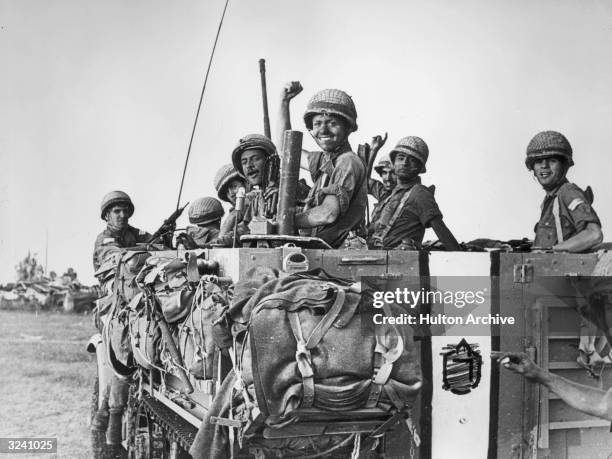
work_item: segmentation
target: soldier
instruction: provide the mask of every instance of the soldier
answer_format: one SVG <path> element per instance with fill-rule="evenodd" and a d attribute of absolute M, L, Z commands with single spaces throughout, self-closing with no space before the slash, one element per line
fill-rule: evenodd
<path fill-rule="evenodd" d="M 253 217 L 274 218 L 276 212 L 278 195 L 278 188 L 266 183 L 268 170 L 269 159 L 276 154 L 276 148 L 270 139 L 260 134 L 250 134 L 240 139 L 238 144 L 232 153 L 232 162 L 234 167 L 248 183 L 250 190 L 245 199 L 245 212 L 241 223 L 242 227 L 241 234 L 245 234 L 249 231 L 246 227 Z"/>
<path fill-rule="evenodd" d="M 296 228 L 305 229 L 312 236 L 321 238 L 334 248 L 341 247 L 350 231 L 364 232 L 365 213 L 367 200 L 367 187 L 365 166 L 358 156 L 353 152 L 349 143 L 349 135 L 357 129 L 357 115 L 355 106 L 350 96 L 343 91 L 336 89 L 325 89 L 315 94 L 308 102 L 304 118 L 307 129 L 322 151 L 316 152 L 303 151 L 301 165 L 304 169 L 309 170 L 314 184 L 307 198 L 303 212 L 297 213 L 295 217 Z M 283 89 L 281 97 L 280 122 L 280 135 L 291 128 L 289 107 L 291 99 L 300 93 L 303 89 L 299 82 L 291 82 Z"/>
<path fill-rule="evenodd" d="M 397 183 L 394 169 L 389 157 L 383 156 L 374 168 L 376 172 L 380 177 L 382 181 L 380 181 L 370 178 L 369 181 L 369 193 L 379 202 L 381 202 L 389 196 Z"/>
<path fill-rule="evenodd" d="M 186 232 L 181 234 L 177 238 L 177 242 L 182 244 L 187 249 L 203 248 L 218 238 L 222 218 L 225 212 L 220 201 L 212 197 L 204 197 L 196 200 L 191 204 L 188 213 L 190 223 L 195 226 L 188 226 Z"/>
<path fill-rule="evenodd" d="M 134 206 L 129 196 L 125 193 L 121 191 L 112 191 L 104 196 L 101 205 L 101 218 L 107 222 L 107 228 L 96 238 L 93 257 L 94 270 L 97 270 L 108 254 L 118 250 L 119 248 L 132 247 L 139 243 L 148 242 L 151 236 L 150 234 L 146 232 L 133 227 L 128 224 L 128 220 L 134 214 Z"/>
<path fill-rule="evenodd" d="M 247 182 L 234 167 L 233 164 L 226 164 L 219 169 L 214 179 L 215 188 L 217 191 L 219 199 L 228 203 L 232 206 L 226 218 L 222 221 L 218 238 L 215 242 L 225 246 L 231 246 L 232 244 L 234 230 L 238 216 L 238 212 L 235 208 L 236 202 L 236 196 L 242 187 L 245 191 L 247 187 Z"/>
<path fill-rule="evenodd" d="M 552 249 L 554 251 L 585 252 L 601 242 L 603 238 L 600 220 L 590 204 L 590 200 L 580 188 L 567 180 L 566 175 L 570 167 L 574 164 L 572 156 L 572 149 L 567 139 L 560 133 L 553 131 L 543 131 L 534 136 L 527 148 L 526 165 L 546 192 L 546 196 L 542 204 L 540 219 L 536 226 L 534 248 Z"/>
<path fill-rule="evenodd" d="M 534 136 L 527 147 L 525 163 L 547 194 L 541 206 L 541 215 L 535 229 L 534 248 L 550 249 L 554 251 L 581 252 L 588 251 L 603 240 L 600 220 L 590 204 L 591 200 L 582 189 L 567 180 L 566 176 L 569 169 L 574 163 L 572 149 L 568 140 L 561 133 L 553 131 L 543 131 Z M 580 337 L 578 363 L 589 370 L 603 360 L 595 348 L 596 330 L 583 319 L 580 326 Z"/>
<path fill-rule="evenodd" d="M 368 245 L 372 248 L 394 249 L 405 241 L 415 249 L 420 249 L 426 227 L 432 227 L 446 250 L 460 250 L 460 246 L 443 221 L 441 212 L 430 189 L 422 185 L 419 175 L 426 172 L 426 164 L 429 152 L 428 147 L 420 137 L 403 137 L 389 154 L 397 179 L 397 185 L 383 202 L 379 203 L 372 217 L 372 223 L 369 229 Z"/>

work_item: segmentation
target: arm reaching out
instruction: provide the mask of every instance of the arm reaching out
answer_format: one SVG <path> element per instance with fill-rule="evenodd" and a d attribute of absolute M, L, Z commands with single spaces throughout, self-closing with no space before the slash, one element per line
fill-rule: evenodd
<path fill-rule="evenodd" d="M 531 382 L 540 383 L 556 394 L 567 404 L 573 408 L 588 414 L 612 421 L 612 410 L 608 403 L 612 395 L 612 388 L 606 392 L 600 389 L 588 386 L 584 386 L 542 369 L 538 366 L 524 353 L 508 352 L 498 352 L 492 351 L 491 356 L 507 369 L 523 376 Z"/>

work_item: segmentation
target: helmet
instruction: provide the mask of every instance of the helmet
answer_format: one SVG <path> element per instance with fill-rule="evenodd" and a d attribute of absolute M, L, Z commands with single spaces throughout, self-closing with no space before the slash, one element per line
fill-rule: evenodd
<path fill-rule="evenodd" d="M 258 149 L 263 151 L 267 157 L 274 155 L 276 152 L 276 148 L 270 139 L 263 135 L 259 134 L 250 134 L 241 138 L 232 153 L 232 162 L 235 169 L 239 173 L 244 176 L 242 169 L 241 156 L 244 151 L 250 149 Z"/>
<path fill-rule="evenodd" d="M 528 169 L 532 170 L 536 159 L 554 156 L 560 156 L 566 159 L 570 168 L 574 163 L 572 157 L 572 149 L 570 143 L 564 135 L 555 131 L 542 131 L 534 136 L 529 143 L 527 149 L 525 163 Z"/>
<path fill-rule="evenodd" d="M 111 191 L 104 196 L 101 203 L 101 217 L 104 221 L 106 212 L 111 208 L 111 207 L 118 204 L 122 204 L 126 205 L 129 209 L 129 213 L 128 218 L 132 216 L 134 212 L 134 206 L 129 196 L 125 192 L 121 191 Z"/>
<path fill-rule="evenodd" d="M 188 213 L 190 223 L 197 224 L 207 224 L 218 220 L 223 216 L 225 212 L 220 201 L 212 197 L 204 197 L 195 200 L 189 208 Z"/>
<path fill-rule="evenodd" d="M 373 169 L 380 175 L 382 175 L 382 171 L 386 168 L 392 168 L 392 165 L 390 160 L 388 156 L 383 156 L 379 161 L 377 165 Z"/>
<path fill-rule="evenodd" d="M 244 180 L 236 170 L 232 164 L 226 164 L 219 169 L 214 179 L 214 185 L 219 197 L 222 201 L 230 202 L 228 198 L 227 192 L 227 188 L 229 184 L 232 180 L 238 179 L 242 181 Z"/>
<path fill-rule="evenodd" d="M 304 121 L 308 129 L 312 130 L 312 118 L 317 114 L 334 114 L 343 117 L 349 124 L 351 131 L 356 131 L 358 127 L 356 122 L 357 118 L 356 108 L 352 99 L 346 92 L 336 89 L 325 89 L 315 94 L 308 103 L 304 115 Z"/>
<path fill-rule="evenodd" d="M 389 154 L 391 162 L 395 162 L 395 157 L 397 153 L 401 152 L 411 156 L 419 160 L 423 164 L 420 173 L 426 173 L 426 164 L 429 153 L 428 147 L 424 140 L 419 137 L 413 136 L 408 136 L 400 139 L 394 148 Z"/>

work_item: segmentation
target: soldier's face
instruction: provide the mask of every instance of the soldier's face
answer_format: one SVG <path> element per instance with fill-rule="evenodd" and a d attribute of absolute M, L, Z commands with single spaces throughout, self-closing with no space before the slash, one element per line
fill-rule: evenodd
<path fill-rule="evenodd" d="M 547 157 L 545 158 L 541 158 L 535 161 L 533 169 L 533 173 L 538 181 L 545 190 L 553 189 L 564 179 L 566 172 L 566 167 L 564 162 L 558 157 Z"/>
<path fill-rule="evenodd" d="M 236 196 L 240 187 L 245 187 L 245 183 L 241 180 L 237 179 L 234 179 L 229 182 L 227 190 L 227 196 L 233 205 L 234 204 L 236 203 Z"/>
<path fill-rule="evenodd" d="M 258 149 L 248 149 L 243 152 L 241 156 L 241 162 L 242 170 L 251 186 L 262 185 L 263 183 L 265 169 L 266 157 L 265 153 Z"/>
<path fill-rule="evenodd" d="M 128 226 L 129 212 L 130 210 L 128 206 L 122 205 L 115 205 L 107 212 L 106 221 L 112 226 L 116 228 L 123 229 Z"/>
<path fill-rule="evenodd" d="M 386 168 L 382 169 L 380 174 L 384 188 L 388 191 L 394 188 L 396 184 L 396 180 L 395 173 L 393 169 L 389 167 L 384 167 Z"/>
<path fill-rule="evenodd" d="M 404 181 L 408 181 L 414 179 L 419 175 L 422 165 L 420 161 L 415 157 L 402 152 L 398 152 L 395 156 L 395 159 L 393 164 L 396 176 Z"/>
<path fill-rule="evenodd" d="M 312 120 L 312 129 L 310 133 L 321 149 L 326 152 L 332 152 L 337 150 L 341 146 L 346 143 L 351 130 L 345 120 L 341 116 L 322 114 L 316 114 Z"/>

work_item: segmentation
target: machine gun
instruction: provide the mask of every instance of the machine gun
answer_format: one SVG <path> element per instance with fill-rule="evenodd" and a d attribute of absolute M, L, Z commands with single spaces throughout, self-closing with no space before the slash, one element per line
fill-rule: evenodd
<path fill-rule="evenodd" d="M 189 203 L 188 201 L 184 206 L 176 209 L 163 223 L 159 228 L 151 237 L 148 243 L 151 244 L 155 242 L 162 237 L 168 233 L 173 232 L 176 224 L 177 219 L 181 216 L 183 212 Z"/>

